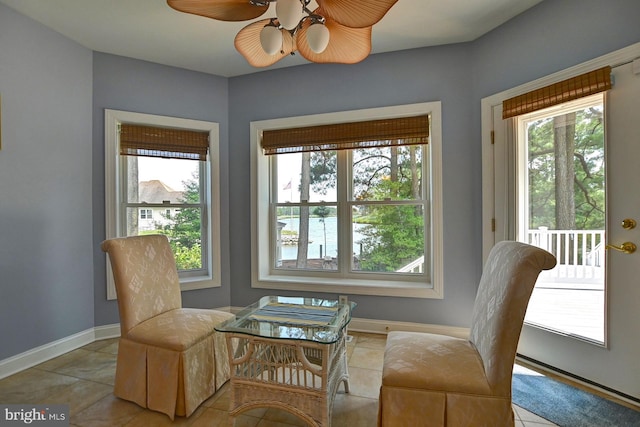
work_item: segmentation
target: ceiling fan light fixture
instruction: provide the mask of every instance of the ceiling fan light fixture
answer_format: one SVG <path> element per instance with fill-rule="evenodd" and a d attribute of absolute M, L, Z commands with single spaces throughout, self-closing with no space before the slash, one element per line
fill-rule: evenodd
<path fill-rule="evenodd" d="M 307 42 L 312 51 L 318 54 L 324 52 L 328 45 L 330 38 L 330 31 L 323 23 L 317 22 L 311 25 L 306 32 Z"/>
<path fill-rule="evenodd" d="M 276 15 L 281 26 L 288 30 L 292 30 L 297 27 L 303 16 L 303 7 L 300 0 L 278 0 L 276 3 Z"/>
<path fill-rule="evenodd" d="M 261 30 L 260 35 L 260 42 L 263 49 L 268 55 L 274 55 L 282 49 L 282 45 L 283 39 L 281 30 L 274 25 L 268 24 Z"/>
<path fill-rule="evenodd" d="M 254 67 L 267 67 L 296 52 L 310 62 L 325 63 L 353 64 L 364 60 L 371 52 L 371 35 L 373 25 L 380 21 L 398 0 L 166 0 L 169 6 L 179 11 L 223 21 L 241 21 L 254 19 L 267 12 L 273 2 L 275 6 L 276 17 L 251 22 L 238 32 L 234 40 L 234 45 L 240 54 Z M 318 5 L 314 10 L 310 10 L 309 5 L 314 2 Z"/>

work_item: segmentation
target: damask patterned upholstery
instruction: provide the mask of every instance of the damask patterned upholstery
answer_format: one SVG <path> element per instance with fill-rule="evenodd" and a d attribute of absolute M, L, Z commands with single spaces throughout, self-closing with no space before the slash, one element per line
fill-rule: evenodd
<path fill-rule="evenodd" d="M 387 338 L 379 403 L 379 426 L 419 426 L 423 427 L 438 426 L 483 427 L 514 426 L 511 398 L 511 379 L 517 346 L 530 296 L 540 271 L 553 268 L 556 263 L 555 257 L 546 251 L 523 243 L 509 241 L 496 244 L 489 255 L 482 275 L 474 305 L 469 339 L 417 332 L 390 332 Z"/>
<path fill-rule="evenodd" d="M 180 287 L 175 260 L 166 236 L 160 235 L 146 235 L 105 240 L 100 247 L 108 253 L 115 281 L 120 318 L 121 336 L 119 342 L 114 390 L 115 396 L 134 402 L 143 407 L 165 413 L 173 420 L 175 416 L 188 416 L 230 378 L 226 344 L 223 336 L 214 330 L 215 326 L 234 315 L 223 311 L 203 309 L 182 308 Z"/>

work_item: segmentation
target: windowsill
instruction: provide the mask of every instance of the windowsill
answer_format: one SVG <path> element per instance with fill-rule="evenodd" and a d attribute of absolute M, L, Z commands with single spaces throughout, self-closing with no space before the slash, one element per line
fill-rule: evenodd
<path fill-rule="evenodd" d="M 196 277 L 180 278 L 180 285 L 181 291 L 187 291 L 201 289 L 209 288 L 220 287 L 221 285 L 220 281 L 215 279 L 208 276 L 199 276 L 201 277 Z"/>
<path fill-rule="evenodd" d="M 254 288 L 296 291 L 365 295 L 441 299 L 443 298 L 442 292 L 435 289 L 428 283 L 413 283 L 394 281 L 348 279 L 340 278 L 341 279 L 284 276 L 280 275 L 266 275 L 252 280 L 252 287 Z"/>

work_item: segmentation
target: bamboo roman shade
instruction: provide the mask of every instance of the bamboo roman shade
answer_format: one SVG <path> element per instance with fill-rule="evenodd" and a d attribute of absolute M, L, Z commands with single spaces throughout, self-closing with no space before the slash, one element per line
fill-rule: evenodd
<path fill-rule="evenodd" d="M 503 119 L 505 119 L 535 111 L 594 94 L 605 91 L 611 88 L 611 67 L 607 66 L 542 88 L 503 101 Z"/>
<path fill-rule="evenodd" d="M 280 154 L 313 151 L 338 150 L 390 146 L 427 144 L 429 137 L 429 119 L 427 115 L 422 116 L 395 118 L 348 123 L 344 123 L 295 128 L 272 130 L 267 130 L 263 132 L 261 145 L 265 154 Z"/>
<path fill-rule="evenodd" d="M 209 132 L 157 127 L 132 124 L 121 124 L 120 131 L 120 155 L 126 155 L 199 160 L 205 161 L 207 156 L 209 144 Z"/>

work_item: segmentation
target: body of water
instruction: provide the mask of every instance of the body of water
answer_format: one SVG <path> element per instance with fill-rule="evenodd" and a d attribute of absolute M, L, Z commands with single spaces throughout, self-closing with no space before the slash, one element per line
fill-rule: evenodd
<path fill-rule="evenodd" d="M 313 241 L 308 245 L 307 258 L 321 258 L 321 245 L 322 247 L 322 256 L 337 257 L 337 217 L 328 217 L 324 219 L 324 225 L 321 218 L 311 217 L 309 220 L 309 240 Z M 280 218 L 278 221 L 285 224 L 282 231 L 293 231 L 297 233 L 299 229 L 299 217 L 291 217 L 289 218 Z M 297 245 L 282 245 L 282 259 L 295 259 L 297 256 Z M 358 241 L 363 237 L 357 230 L 364 226 L 360 224 L 354 224 L 353 252 L 359 256 L 360 249 Z"/>

